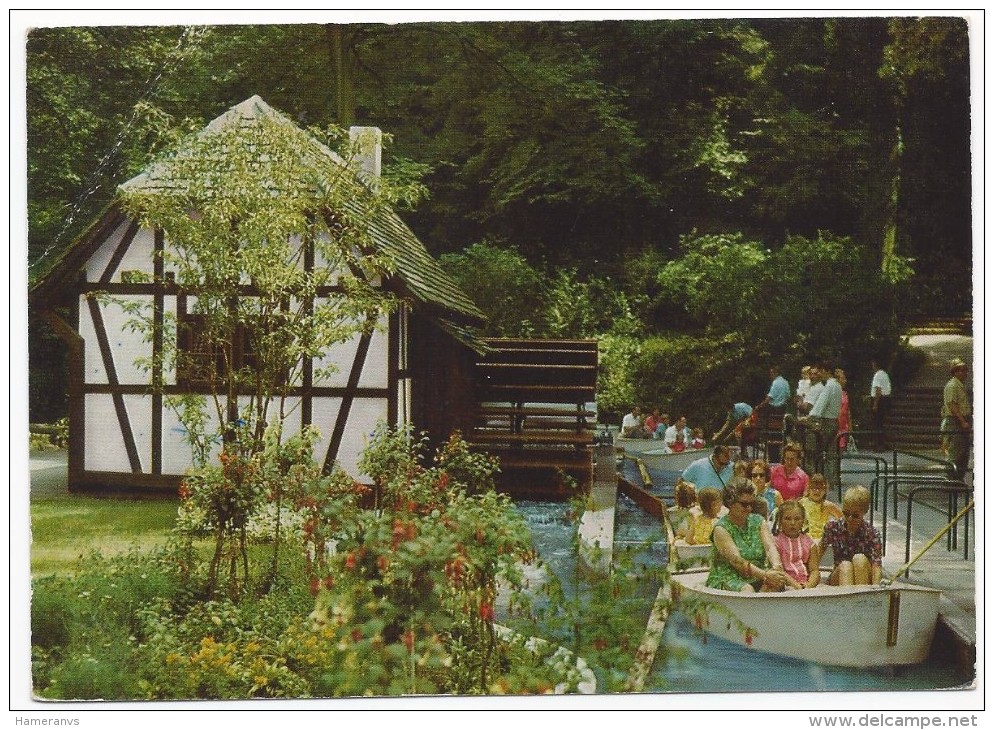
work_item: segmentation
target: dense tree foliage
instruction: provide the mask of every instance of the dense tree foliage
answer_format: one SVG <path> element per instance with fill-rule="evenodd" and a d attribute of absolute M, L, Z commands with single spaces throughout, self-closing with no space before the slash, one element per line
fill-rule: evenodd
<path fill-rule="evenodd" d="M 593 320 L 555 323 L 556 312 L 494 307 L 496 332 L 515 328 L 506 318 L 526 310 L 532 332 L 605 333 L 611 325 L 593 326 L 619 295 L 648 332 L 720 330 L 751 296 L 760 294 L 773 261 L 801 241 L 836 242 L 859 268 L 886 274 L 862 290 L 888 318 L 970 309 L 971 236 L 969 52 L 967 22 L 954 16 L 623 21 L 95 28 L 42 28 L 31 31 L 27 44 L 28 175 L 31 264 L 65 247 L 112 196 L 115 185 L 137 169 L 184 117 L 201 123 L 255 93 L 303 124 L 375 124 L 394 136 L 392 154 L 425 165 L 431 198 L 404 216 L 432 251 L 489 266 L 513 265 L 524 293 L 554 308 L 554 290 L 572 297 L 596 289 Z M 697 235 L 751 242 L 746 260 L 721 259 L 730 297 L 699 308 L 687 298 L 674 310 L 674 289 L 658 275 L 675 259 L 691 264 L 683 242 Z M 800 346 L 846 334 L 830 329 L 819 335 L 819 320 L 781 322 L 780 299 L 766 297 L 766 306 L 753 314 Z M 32 340 L 32 358 L 43 364 L 52 354 Z M 775 355 L 789 346 L 773 336 L 763 347 Z M 788 256 L 780 273 L 793 282 L 806 273 L 790 269 Z M 492 242 L 484 263 L 475 244 Z"/>

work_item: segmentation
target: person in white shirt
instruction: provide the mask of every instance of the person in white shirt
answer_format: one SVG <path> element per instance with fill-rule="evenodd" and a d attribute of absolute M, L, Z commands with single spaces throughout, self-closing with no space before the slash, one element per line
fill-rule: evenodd
<path fill-rule="evenodd" d="M 798 415 L 808 415 L 817 401 L 824 387 L 824 379 L 819 366 L 813 365 L 810 368 L 810 385 L 804 397 L 802 407 L 804 411 Z"/>
<path fill-rule="evenodd" d="M 884 430 L 884 423 L 890 408 L 890 400 L 892 388 L 888 373 L 881 368 L 877 359 L 872 359 L 870 368 L 874 370 L 870 391 L 873 437 L 874 442 L 873 446 L 874 450 L 881 451 L 886 449 L 886 436 Z"/>
<path fill-rule="evenodd" d="M 680 416 L 673 425 L 667 428 L 664 437 L 664 441 L 667 451 L 682 450 L 690 444 L 691 440 L 691 433 L 689 428 L 687 428 L 687 420 L 685 416 Z M 674 445 L 679 441 L 682 441 L 684 447 L 679 449 L 674 449 Z"/>
<path fill-rule="evenodd" d="M 645 438 L 646 434 L 644 428 L 640 406 L 634 405 L 628 414 L 624 416 L 622 425 L 621 436 L 629 438 Z"/>
<path fill-rule="evenodd" d="M 810 376 L 811 370 L 810 366 L 806 365 L 801 368 L 801 378 L 798 382 L 795 397 L 795 405 L 799 415 L 803 415 L 802 406 L 804 403 L 809 390 L 811 386 L 811 380 Z"/>

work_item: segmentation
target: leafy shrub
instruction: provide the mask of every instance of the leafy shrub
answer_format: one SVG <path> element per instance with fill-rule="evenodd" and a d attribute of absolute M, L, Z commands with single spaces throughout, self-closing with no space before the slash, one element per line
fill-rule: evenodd
<path fill-rule="evenodd" d="M 492 242 L 481 242 L 472 245 L 461 252 L 445 254 L 439 258 L 440 265 L 452 276 L 463 291 L 469 293 L 475 303 L 488 317 L 486 334 L 490 336 L 507 337 L 531 336 L 542 329 L 541 315 L 544 310 L 545 279 L 516 249 L 499 246 Z"/>

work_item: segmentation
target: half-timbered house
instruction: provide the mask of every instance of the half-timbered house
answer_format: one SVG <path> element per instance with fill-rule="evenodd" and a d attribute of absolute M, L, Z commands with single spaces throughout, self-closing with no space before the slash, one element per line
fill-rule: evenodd
<path fill-rule="evenodd" d="M 169 266 L 171 243 L 161 230 L 144 228 L 125 212 L 119 197 L 84 234 L 59 255 L 29 291 L 30 301 L 66 343 L 69 355 L 70 406 L 69 483 L 72 489 L 112 487 L 174 487 L 192 462 L 182 423 L 167 403 L 168 395 L 206 392 L 207 385 L 181 366 L 167 366 L 161 356 L 166 336 L 178 337 L 177 350 L 196 348 L 194 293 L 182 290 Z M 485 317 L 429 254 L 422 243 L 393 211 L 385 209 L 368 222 L 373 243 L 393 261 L 393 273 L 378 279 L 378 285 L 393 293 L 402 303 L 374 329 L 337 345 L 302 368 L 302 377 L 289 392 L 297 407 L 291 409 L 285 431 L 312 423 L 322 435 L 316 449 L 327 467 L 334 461 L 357 477 L 357 459 L 369 435 L 381 420 L 394 425 L 413 423 L 440 439 L 457 429 L 468 433 L 475 417 L 474 368 L 480 346 L 472 331 Z M 208 125 L 207 130 L 261 122 L 293 125 L 292 121 L 255 96 L 229 110 Z M 130 330 L 121 300 L 145 302 L 156 323 L 149 338 Z M 121 191 L 155 184 L 152 168 L 121 185 Z M 380 148 L 374 143 L 364 163 L 367 175 L 378 175 Z M 232 351 L 245 365 L 252 355 L 238 345 Z M 353 128 L 354 133 L 378 135 L 376 128 Z M 335 155 L 315 139 L 320 155 Z M 178 325 L 170 329 L 162 325 L 167 318 Z M 313 258 L 304 257 L 305 266 L 314 266 Z M 93 293 L 104 292 L 113 296 L 98 298 Z"/>

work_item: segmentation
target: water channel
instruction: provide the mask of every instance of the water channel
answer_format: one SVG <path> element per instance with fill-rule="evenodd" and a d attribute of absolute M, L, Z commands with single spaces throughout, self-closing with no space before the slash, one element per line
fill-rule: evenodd
<path fill-rule="evenodd" d="M 709 635 L 705 640 L 686 617 L 675 611 L 669 619 L 656 660 L 645 686 L 645 692 L 664 693 L 809 692 L 820 691 L 850 692 L 931 690 L 961 687 L 964 683 L 953 667 L 926 663 L 915 667 L 873 670 L 825 666 L 759 652 Z M 535 546 L 542 559 L 567 587 L 577 566 L 572 537 L 575 526 L 566 516 L 568 507 L 562 503 L 521 501 L 516 505 L 531 527 Z M 653 567 L 665 565 L 666 545 L 659 523 L 624 495 L 618 494 L 615 522 L 615 554 L 626 550 L 638 552 L 637 563 Z M 672 502 L 672 487 L 678 475 L 664 472 L 650 473 L 654 486 L 652 491 Z M 627 459 L 621 466 L 622 474 L 634 483 L 642 484 L 637 469 Z M 654 589 L 645 592 L 638 609 L 648 618 L 655 593 Z M 775 626 L 775 617 L 771 617 L 771 626 Z"/>

